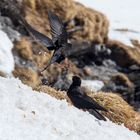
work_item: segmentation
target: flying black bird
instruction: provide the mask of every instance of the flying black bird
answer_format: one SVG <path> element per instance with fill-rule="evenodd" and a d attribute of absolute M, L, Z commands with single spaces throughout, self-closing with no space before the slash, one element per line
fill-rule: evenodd
<path fill-rule="evenodd" d="M 46 66 L 42 71 L 43 72 L 47 67 L 56 62 L 59 63 L 64 60 L 67 55 L 67 50 L 72 46 L 69 42 L 68 44 L 68 35 L 66 29 L 66 28 L 61 20 L 55 14 L 50 11 L 48 11 L 48 17 L 50 24 L 52 39 L 51 39 L 48 37 L 37 31 L 22 18 L 21 21 L 23 23 L 27 30 L 31 35 L 33 37 L 38 41 L 41 43 L 51 51 L 52 50 L 54 50 L 54 52 L 50 60 Z"/>
<path fill-rule="evenodd" d="M 74 76 L 72 80 L 73 80 L 73 81 L 68 90 L 67 93 L 68 96 L 74 105 L 76 107 L 80 109 L 84 109 L 88 110 L 91 114 L 95 116 L 97 119 L 106 121 L 106 118 L 101 115 L 97 110 L 106 111 L 107 111 L 106 109 L 101 106 L 95 101 L 93 99 L 82 92 L 80 87 L 81 85 L 81 79 L 79 77 L 75 76 Z"/>

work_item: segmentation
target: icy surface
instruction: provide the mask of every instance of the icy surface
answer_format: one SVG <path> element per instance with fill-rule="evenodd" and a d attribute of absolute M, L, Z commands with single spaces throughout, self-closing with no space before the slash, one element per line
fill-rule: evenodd
<path fill-rule="evenodd" d="M 7 75 L 11 75 L 12 70 L 13 72 L 14 66 L 14 59 L 12 53 L 13 44 L 12 43 L 6 34 L 5 32 L 4 34 L 4 32 L 0 30 L 0 71 L 1 71 L 7 74 Z"/>
<path fill-rule="evenodd" d="M 0 117 L 0 140 L 94 140 L 92 139 L 101 140 L 140 140 L 140 136 L 133 132 L 122 126 L 117 125 L 109 121 L 105 122 L 102 121 L 98 122 L 93 116 L 86 112 L 79 110 L 74 107 L 68 105 L 65 101 L 61 101 L 54 98 L 46 94 L 33 91 L 31 88 L 24 85 L 18 80 L 13 78 L 12 79 L 0 78 L 0 108 L 1 112 Z"/>
<path fill-rule="evenodd" d="M 109 38 L 118 40 L 128 45 L 132 46 L 130 39 L 135 39 L 140 41 L 140 17 L 139 19 L 140 12 L 140 8 L 139 10 L 140 5 L 140 1 L 138 0 L 115 0 L 117 1 L 109 0 L 75 0 L 91 8 L 93 8 L 105 14 L 108 18 L 110 23 L 109 34 Z M 124 31 L 116 31 L 116 29 L 122 30 Z"/>
<path fill-rule="evenodd" d="M 101 81 L 97 80 L 82 80 L 82 86 L 86 87 L 92 91 L 98 91 L 102 89 L 104 85 L 105 84 Z"/>

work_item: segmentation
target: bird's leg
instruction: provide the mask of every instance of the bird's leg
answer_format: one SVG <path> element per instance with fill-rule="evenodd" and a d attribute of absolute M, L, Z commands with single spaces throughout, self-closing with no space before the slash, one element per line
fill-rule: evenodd
<path fill-rule="evenodd" d="M 41 76 L 42 74 L 43 76 L 43 72 L 51 65 L 51 62 L 49 62 L 43 69 L 39 71 Z"/>

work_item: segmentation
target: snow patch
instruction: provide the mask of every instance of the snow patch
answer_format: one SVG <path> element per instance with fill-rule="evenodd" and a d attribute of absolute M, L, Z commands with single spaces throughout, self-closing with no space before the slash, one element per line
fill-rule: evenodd
<path fill-rule="evenodd" d="M 7 75 L 11 75 L 11 74 L 14 69 L 14 59 L 12 53 L 13 44 L 12 43 L 6 34 L 6 33 L 1 30 L 0 31 L 0 71 L 1 71 L 7 74 Z"/>
<path fill-rule="evenodd" d="M 84 112 L 72 106 L 69 106 L 65 100 L 61 101 L 54 98 L 44 93 L 41 93 L 34 91 L 29 87 L 22 84 L 19 80 L 12 78 L 7 79 L 0 77 L 0 108 L 1 112 L 0 119 L 0 139 L 3 140 L 46 140 L 44 139 L 51 140 L 94 140 L 92 139 L 101 140 L 139 140 L 140 136 L 133 132 L 122 126 L 117 125 L 109 121 L 106 122 L 102 121 L 97 121 L 94 116 L 90 115 L 88 112 Z"/>
<path fill-rule="evenodd" d="M 118 40 L 122 42 L 127 45 L 132 46 L 130 39 L 135 39 L 140 41 L 140 17 L 139 19 L 140 12 L 139 8 L 140 2 L 139 0 L 119 0 L 115 1 L 111 0 L 74 0 L 81 3 L 88 7 L 95 9 L 105 14 L 108 18 L 110 23 L 109 32 L 109 38 L 112 39 Z M 118 29 L 120 30 L 115 30 Z"/>
<path fill-rule="evenodd" d="M 104 83 L 102 81 L 96 80 L 82 80 L 82 86 L 86 87 L 92 91 L 97 91 L 101 90 L 104 86 Z"/>

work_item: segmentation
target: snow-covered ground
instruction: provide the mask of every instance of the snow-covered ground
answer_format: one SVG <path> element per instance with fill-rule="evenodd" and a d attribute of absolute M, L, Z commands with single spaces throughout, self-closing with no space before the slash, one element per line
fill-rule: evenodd
<path fill-rule="evenodd" d="M 0 71 L 1 71 L 8 75 L 12 75 L 11 74 L 14 68 L 14 59 L 12 53 L 13 44 L 12 43 L 6 34 L 6 33 L 1 30 L 0 31 Z"/>
<path fill-rule="evenodd" d="M 105 14 L 108 18 L 110 22 L 109 34 L 109 38 L 118 40 L 124 43 L 125 44 L 132 46 L 130 39 L 135 39 L 140 41 L 140 17 L 139 19 L 140 13 L 140 1 L 138 0 L 100 0 L 75 0 L 87 6 L 88 7 L 93 8 Z M 118 29 L 120 30 L 124 30 L 122 31 L 118 31 Z"/>
<path fill-rule="evenodd" d="M 133 132 L 122 126 L 117 125 L 109 121 L 106 122 L 102 121 L 98 122 L 94 117 L 87 112 L 82 112 L 84 111 L 79 110 L 72 106 L 69 106 L 65 101 L 61 101 L 54 98 L 48 95 L 43 93 L 39 93 L 24 85 L 18 80 L 13 78 L 9 79 L 3 78 L 0 77 L 0 112 L 1 110 L 0 117 L 0 140 L 94 140 L 92 139 L 101 140 L 140 140 L 140 136 Z"/>

